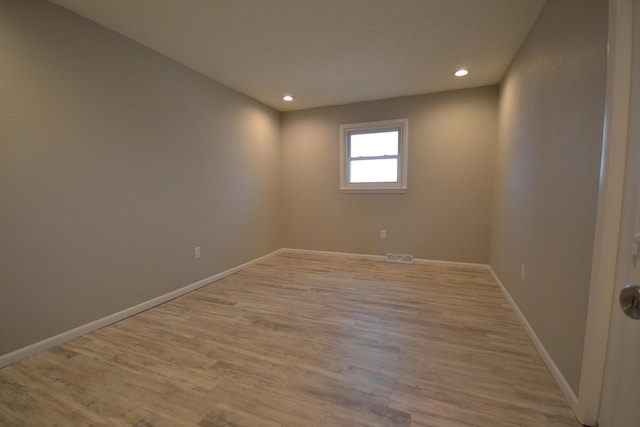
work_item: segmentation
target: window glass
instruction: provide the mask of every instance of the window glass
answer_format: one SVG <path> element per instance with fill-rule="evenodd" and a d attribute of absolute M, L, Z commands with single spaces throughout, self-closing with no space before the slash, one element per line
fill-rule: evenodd
<path fill-rule="evenodd" d="M 388 155 L 397 156 L 398 152 L 399 130 L 387 131 L 371 133 L 350 133 L 350 157 L 360 157 L 383 156 Z"/>
<path fill-rule="evenodd" d="M 391 159 L 357 160 L 351 160 L 350 171 L 350 183 L 383 182 L 397 182 L 398 180 L 397 158 Z"/>

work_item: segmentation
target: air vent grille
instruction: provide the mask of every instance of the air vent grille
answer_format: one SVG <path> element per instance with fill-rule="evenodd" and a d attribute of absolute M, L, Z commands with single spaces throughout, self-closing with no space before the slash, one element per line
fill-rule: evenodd
<path fill-rule="evenodd" d="M 413 264 L 413 255 L 401 254 L 394 254 L 388 253 L 386 256 L 386 262 L 393 263 L 409 264 Z"/>

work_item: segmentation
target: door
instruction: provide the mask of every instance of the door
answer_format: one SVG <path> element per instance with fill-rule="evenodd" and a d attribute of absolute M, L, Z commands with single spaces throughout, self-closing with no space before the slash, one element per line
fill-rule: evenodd
<path fill-rule="evenodd" d="M 633 6 L 632 82 L 629 123 L 629 134 L 620 236 L 611 325 L 605 371 L 604 384 L 598 423 L 598 427 L 640 427 L 640 319 L 634 319 L 625 313 L 621 306 L 620 297 L 626 285 L 640 286 L 640 0 L 635 0 Z M 640 304 L 640 293 L 637 302 L 633 298 L 633 290 L 626 290 L 629 294 L 623 302 L 631 313 L 640 314 L 640 307 L 634 311 L 634 306 Z"/>

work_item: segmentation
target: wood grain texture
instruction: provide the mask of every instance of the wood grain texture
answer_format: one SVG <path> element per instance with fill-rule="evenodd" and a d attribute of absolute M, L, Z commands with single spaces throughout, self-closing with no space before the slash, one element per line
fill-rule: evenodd
<path fill-rule="evenodd" d="M 489 272 L 456 267 L 387 264 L 383 262 L 304 254 L 280 253 L 199 290 L 0 370 L 0 426 L 43 426 L 54 425 L 165 426 L 192 425 L 204 427 L 347 426 L 449 427 L 458 426 L 579 426 L 568 405 Z"/>

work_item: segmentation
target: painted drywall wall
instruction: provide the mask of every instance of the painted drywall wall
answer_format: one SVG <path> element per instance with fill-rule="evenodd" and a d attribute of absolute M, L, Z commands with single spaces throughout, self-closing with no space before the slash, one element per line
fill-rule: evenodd
<path fill-rule="evenodd" d="M 593 245 L 603 125 L 606 70 L 607 4 L 606 0 L 548 0 L 502 82 L 500 94 L 499 138 L 491 240 L 491 266 L 516 302 L 576 395 L 579 384 Z M 525 280 L 521 281 L 521 263 L 526 265 Z"/>
<path fill-rule="evenodd" d="M 282 118 L 282 152 L 283 226 L 285 247 L 381 255 L 389 252 L 411 254 L 418 258 L 475 263 L 488 263 L 489 228 L 497 127 L 497 86 L 480 88 L 283 113 Z M 339 192 L 339 125 L 392 119 L 409 118 L 408 192 L 401 194 L 344 194 Z M 387 230 L 387 240 L 379 239 L 380 229 Z"/>
<path fill-rule="evenodd" d="M 166 293 L 280 248 L 279 140 L 280 114 L 133 42 L 46 1 L 0 1 L 0 240 L 0 354 L 4 354 Z M 194 261 L 194 247 L 201 247 L 201 258 Z"/>

